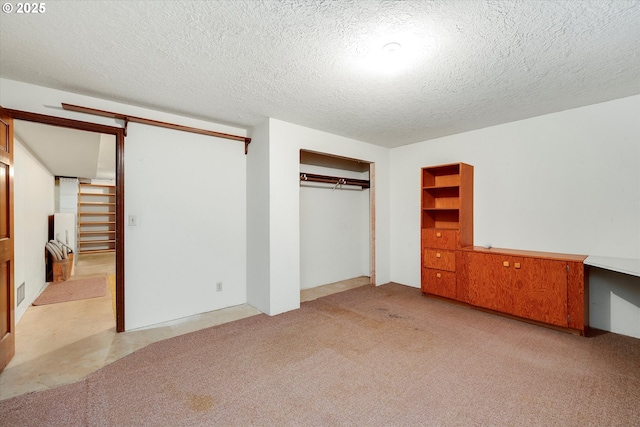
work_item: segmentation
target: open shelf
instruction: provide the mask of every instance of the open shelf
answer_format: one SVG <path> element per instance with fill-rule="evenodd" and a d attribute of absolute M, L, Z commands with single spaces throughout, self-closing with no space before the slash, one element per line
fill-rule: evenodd
<path fill-rule="evenodd" d="M 91 249 L 89 250 L 82 250 L 81 253 L 84 254 L 91 254 L 104 253 L 113 252 L 116 250 L 114 249 Z"/>
<path fill-rule="evenodd" d="M 116 204 L 114 199 L 115 195 L 115 185 L 80 183 L 78 190 L 78 250 L 79 254 L 89 253 L 110 252 L 115 251 L 115 228 Z"/>
<path fill-rule="evenodd" d="M 77 204 L 81 205 L 90 206 L 115 206 L 115 202 L 112 203 L 108 202 L 80 202 Z"/>
<path fill-rule="evenodd" d="M 117 214 L 114 212 L 81 212 L 83 213 L 78 213 L 78 216 L 109 216 Z"/>
<path fill-rule="evenodd" d="M 460 164 L 451 164 L 449 165 L 445 165 L 434 167 L 423 168 L 422 173 L 422 183 L 423 187 L 435 187 L 458 186 L 460 185 Z"/>
<path fill-rule="evenodd" d="M 473 243 L 473 167 L 463 163 L 455 163 L 422 168 L 421 173 L 421 210 L 421 229 L 439 228 L 460 230 L 460 242 L 465 245 Z"/>
<path fill-rule="evenodd" d="M 447 186 L 445 187 L 429 187 L 423 188 L 422 201 L 423 205 L 423 209 L 438 208 L 450 208 L 459 209 L 460 205 L 460 191 L 458 186 Z"/>
<path fill-rule="evenodd" d="M 455 209 L 423 209 L 422 220 L 423 228 L 459 229 L 460 225 L 459 220 L 459 210 Z"/>
<path fill-rule="evenodd" d="M 115 197 L 115 193 L 105 193 L 85 192 L 79 192 L 78 195 L 81 196 L 90 196 L 103 197 L 101 196 Z"/>

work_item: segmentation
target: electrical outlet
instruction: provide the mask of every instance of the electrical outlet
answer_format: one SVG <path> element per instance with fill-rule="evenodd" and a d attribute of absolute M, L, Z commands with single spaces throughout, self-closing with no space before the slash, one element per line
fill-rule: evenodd
<path fill-rule="evenodd" d="M 221 292 L 223 288 L 222 289 L 223 283 L 221 282 L 217 282 L 216 285 L 216 290 L 217 292 Z"/>

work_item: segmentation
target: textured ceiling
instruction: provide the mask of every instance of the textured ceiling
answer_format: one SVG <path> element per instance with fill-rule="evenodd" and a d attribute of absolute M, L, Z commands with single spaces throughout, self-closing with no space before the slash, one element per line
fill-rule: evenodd
<path fill-rule="evenodd" d="M 0 76 L 11 79 L 248 128 L 270 117 L 385 146 L 392 147 L 640 93 L 640 1 L 612 0 L 576 1 L 437 1 L 47 1 L 44 14 L 0 13 Z M 379 63 L 372 66 L 370 58 L 389 42 L 400 42 L 407 66 L 393 73 L 382 72 Z"/>

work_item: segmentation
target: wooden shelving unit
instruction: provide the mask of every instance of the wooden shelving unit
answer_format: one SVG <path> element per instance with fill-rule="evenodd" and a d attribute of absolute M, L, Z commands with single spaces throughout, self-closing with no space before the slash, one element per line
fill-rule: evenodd
<path fill-rule="evenodd" d="M 422 168 L 421 223 L 422 273 L 422 288 L 423 292 L 468 302 L 467 291 L 459 288 L 456 276 L 457 250 L 465 246 L 473 245 L 473 166 L 462 163 L 456 163 Z"/>
<path fill-rule="evenodd" d="M 462 163 L 444 165 L 422 168 L 422 229 L 444 229 L 457 230 L 460 238 L 457 247 L 473 245 L 473 166 Z"/>
<path fill-rule="evenodd" d="M 115 194 L 115 186 L 111 185 L 80 183 L 78 194 L 78 237 L 77 241 L 79 254 L 111 252 L 115 251 L 115 239 L 116 233 L 115 224 L 116 211 Z"/>
<path fill-rule="evenodd" d="M 588 286 L 586 282 L 584 263 L 585 256 L 506 249 L 473 247 L 473 166 L 462 163 L 457 163 L 421 168 L 421 238 L 422 272 L 421 289 L 423 293 L 443 297 L 507 316 L 583 335 L 588 331 Z"/>

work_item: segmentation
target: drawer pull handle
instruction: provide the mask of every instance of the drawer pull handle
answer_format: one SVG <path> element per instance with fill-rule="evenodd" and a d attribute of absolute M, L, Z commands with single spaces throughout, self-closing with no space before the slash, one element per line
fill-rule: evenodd
<path fill-rule="evenodd" d="M 437 252 L 439 253 L 436 253 L 436 258 L 441 258 L 441 253 Z"/>
<path fill-rule="evenodd" d="M 509 267 L 509 265 L 510 265 L 508 261 L 504 261 L 503 264 L 504 267 Z"/>
<path fill-rule="evenodd" d="M 521 264 L 519 263 L 514 263 L 514 267 L 515 269 L 519 269 L 521 268 Z"/>
<path fill-rule="evenodd" d="M 441 273 L 437 273 L 436 276 L 437 278 L 441 278 Z"/>
<path fill-rule="evenodd" d="M 441 232 L 436 232 L 436 237 L 438 238 L 442 237 L 442 236 Z"/>

